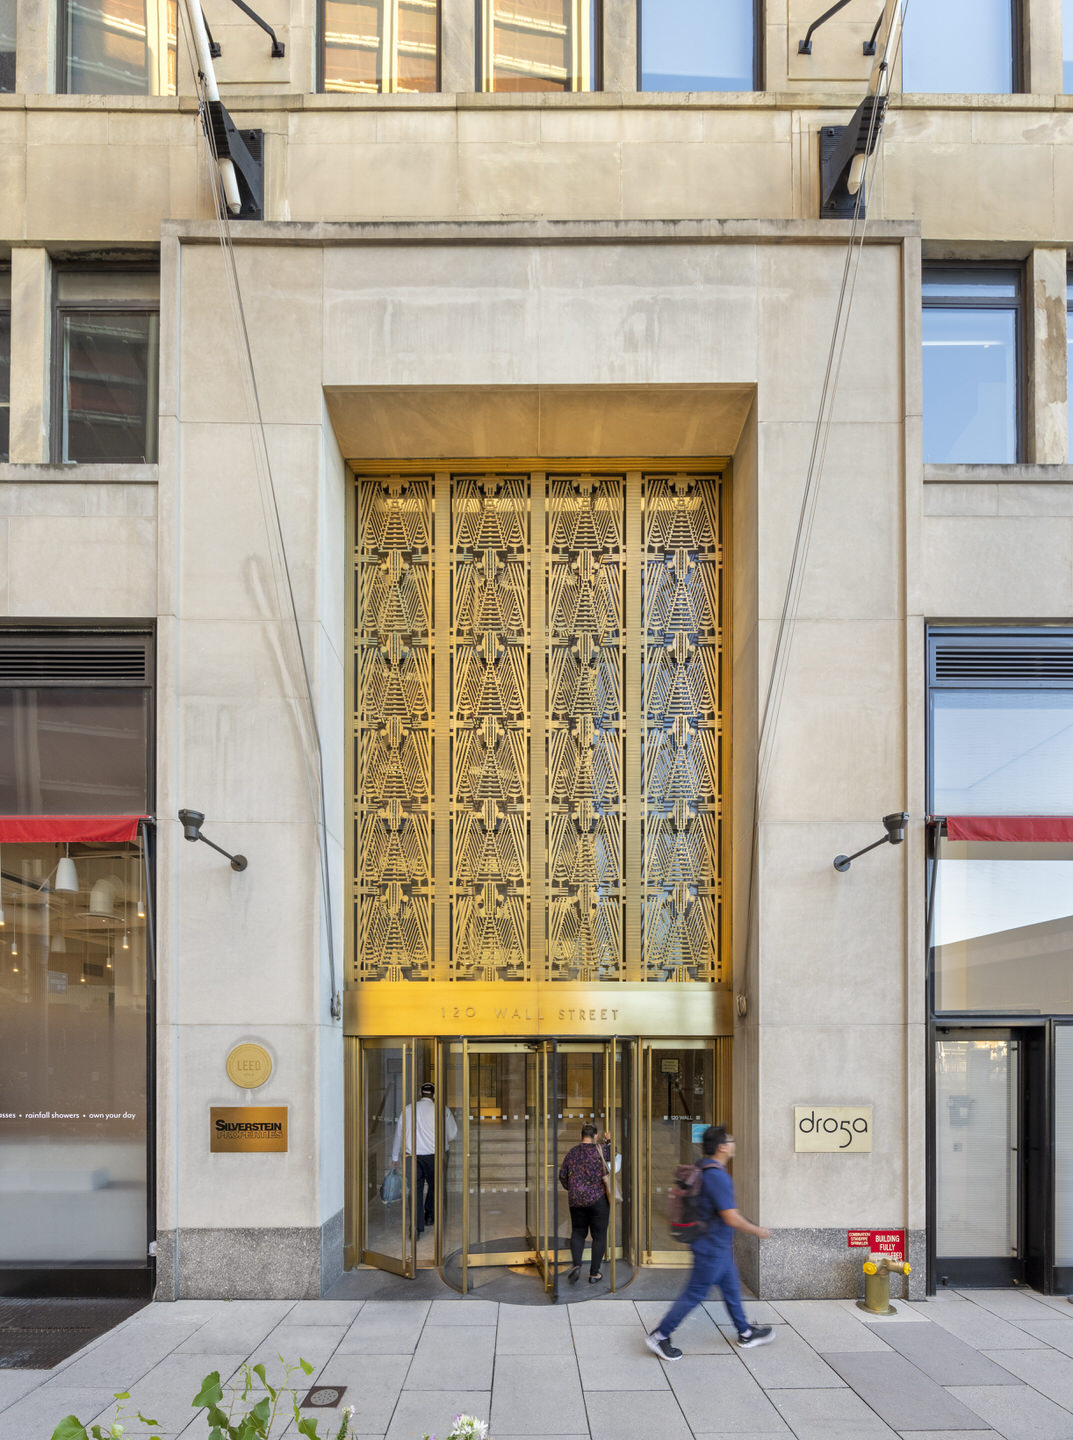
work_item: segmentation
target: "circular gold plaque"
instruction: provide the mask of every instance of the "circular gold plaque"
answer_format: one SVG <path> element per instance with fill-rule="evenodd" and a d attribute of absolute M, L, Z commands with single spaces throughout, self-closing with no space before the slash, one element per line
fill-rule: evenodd
<path fill-rule="evenodd" d="M 227 1057 L 226 1070 L 229 1077 L 237 1086 L 250 1089 L 259 1087 L 267 1081 L 272 1072 L 272 1061 L 267 1051 L 259 1044 L 245 1043 L 234 1048 Z"/>

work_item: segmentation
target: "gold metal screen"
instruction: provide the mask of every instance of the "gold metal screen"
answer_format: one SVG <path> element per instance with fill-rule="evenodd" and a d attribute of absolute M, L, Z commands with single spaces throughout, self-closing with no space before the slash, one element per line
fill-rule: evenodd
<path fill-rule="evenodd" d="M 716 472 L 558 470 L 363 475 L 356 480 L 354 716 L 354 949 L 350 980 L 565 981 L 719 981 L 722 977 L 722 599 L 721 478 Z"/>

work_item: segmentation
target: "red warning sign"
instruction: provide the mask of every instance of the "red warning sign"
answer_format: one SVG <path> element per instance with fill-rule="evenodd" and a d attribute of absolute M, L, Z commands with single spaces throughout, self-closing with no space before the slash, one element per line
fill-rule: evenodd
<path fill-rule="evenodd" d="M 894 1259 L 905 1261 L 905 1232 L 901 1230 L 897 1231 L 876 1231 L 852 1230 L 847 1232 L 847 1243 L 849 1248 L 865 1248 L 874 1253 L 888 1255 Z"/>

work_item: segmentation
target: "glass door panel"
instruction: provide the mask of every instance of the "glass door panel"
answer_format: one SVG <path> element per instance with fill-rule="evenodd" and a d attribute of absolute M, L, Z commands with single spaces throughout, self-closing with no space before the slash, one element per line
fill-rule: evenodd
<path fill-rule="evenodd" d="M 414 1094 L 414 1044 L 411 1040 L 369 1041 L 362 1046 L 362 1083 L 361 1152 L 364 1158 L 363 1173 L 364 1233 L 363 1262 L 410 1277 L 415 1273 L 414 1161 L 400 1149 L 398 1162 L 391 1159 L 398 1129 Z"/>
<path fill-rule="evenodd" d="M 700 1155 L 699 1138 L 701 1131 L 716 1122 L 729 1123 L 729 1117 L 717 1114 L 714 1051 L 709 1041 L 664 1044 L 656 1043 L 643 1045 L 641 1098 L 643 1199 L 642 1245 L 645 1263 L 683 1263 L 683 1247 L 672 1239 L 665 1216 L 666 1191 L 678 1165 L 694 1161 Z"/>
<path fill-rule="evenodd" d="M 937 1037 L 935 1083 L 936 1203 L 935 1234 L 937 1284 L 1003 1284 L 1022 1278 L 1023 1262 L 1020 1240 L 1021 1040 L 1008 1032 L 991 1031 L 956 1034 L 950 1031 Z"/>
<path fill-rule="evenodd" d="M 1056 1025 L 1054 1031 L 1054 1287 L 1058 1293 L 1070 1293 L 1073 1289 L 1073 1025 Z"/>

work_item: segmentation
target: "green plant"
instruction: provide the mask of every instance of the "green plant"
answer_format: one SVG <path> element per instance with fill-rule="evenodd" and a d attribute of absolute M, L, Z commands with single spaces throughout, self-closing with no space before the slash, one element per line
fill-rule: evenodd
<path fill-rule="evenodd" d="M 291 1377 L 300 1371 L 305 1376 L 311 1375 L 314 1367 L 303 1359 L 292 1365 L 279 1356 L 284 1378 L 277 1387 L 268 1382 L 265 1363 L 243 1364 L 240 1383 L 223 1385 L 218 1370 L 206 1376 L 191 1406 L 204 1410 L 208 1428 L 208 1440 L 270 1440 L 282 1405 L 284 1427 L 292 1418 L 300 1435 L 310 1440 L 328 1440 L 318 1434 L 318 1421 L 301 1413 L 296 1392 L 290 1384 Z M 51 1440 L 122 1440 L 140 1433 L 121 1422 L 131 1398 L 129 1391 L 115 1393 L 116 1409 L 112 1423 L 86 1425 L 73 1415 L 66 1416 L 54 1430 Z M 137 1418 L 150 1440 L 158 1440 L 159 1422 L 136 1411 Z M 345 1411 L 333 1440 L 349 1440 L 353 1406 Z M 483 1440 L 475 1434 L 471 1440 Z"/>

